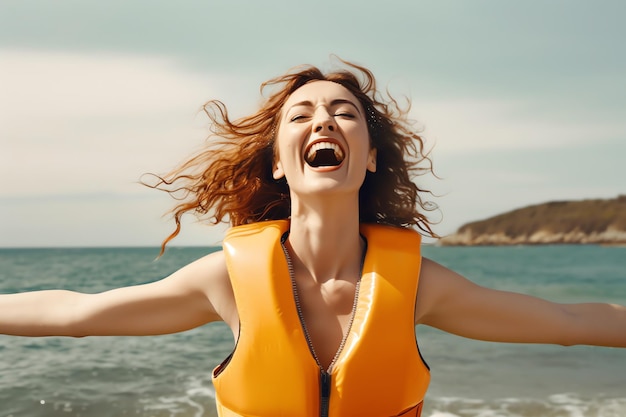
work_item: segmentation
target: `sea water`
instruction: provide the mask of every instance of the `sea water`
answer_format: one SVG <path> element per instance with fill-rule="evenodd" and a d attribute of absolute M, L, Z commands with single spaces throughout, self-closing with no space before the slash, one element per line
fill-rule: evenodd
<path fill-rule="evenodd" d="M 233 349 L 233 336 L 223 323 L 214 323 L 180 334 L 145 337 L 29 338 L 0 336 L 0 417 L 78 416 L 95 417 L 204 417 L 215 416 L 211 371 Z M 579 346 L 571 347 L 489 343 L 465 339 L 420 325 L 416 330 L 421 351 L 432 370 L 432 380 L 422 416 L 430 417 L 626 417 L 626 349 Z M 426 256 L 463 274 L 479 284 L 501 290 L 522 292 L 561 302 L 600 301 L 626 304 L 626 248 L 590 246 L 448 247 L 428 247 L 423 248 Z M 145 283 L 164 277 L 183 265 L 219 248 L 174 248 L 156 261 L 157 248 L 0 249 L 0 293 L 59 288 L 88 292 L 97 292 L 121 286 Z M 372 363 L 372 379 L 376 378 L 375 367 L 385 365 Z"/>

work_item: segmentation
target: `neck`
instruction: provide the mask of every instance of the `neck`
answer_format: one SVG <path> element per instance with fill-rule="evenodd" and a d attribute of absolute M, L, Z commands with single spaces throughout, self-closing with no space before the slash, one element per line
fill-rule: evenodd
<path fill-rule="evenodd" d="M 292 210 L 290 232 L 287 244 L 296 264 L 302 268 L 315 280 L 319 282 L 348 275 L 352 276 L 359 273 L 364 244 L 359 232 L 358 201 L 349 202 L 343 201 L 328 201 L 315 207 L 301 204 L 292 204 Z"/>

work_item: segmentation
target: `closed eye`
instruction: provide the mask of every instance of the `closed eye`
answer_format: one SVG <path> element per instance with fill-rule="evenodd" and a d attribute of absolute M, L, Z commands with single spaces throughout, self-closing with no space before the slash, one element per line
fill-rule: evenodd
<path fill-rule="evenodd" d="M 305 115 L 299 114 L 292 116 L 289 120 L 291 121 L 289 122 L 294 122 L 303 120 L 308 118 L 310 117 Z"/>
<path fill-rule="evenodd" d="M 334 114 L 336 115 L 334 116 L 339 117 L 344 117 L 346 118 L 353 119 L 356 117 L 353 113 L 347 112 L 338 112 Z"/>

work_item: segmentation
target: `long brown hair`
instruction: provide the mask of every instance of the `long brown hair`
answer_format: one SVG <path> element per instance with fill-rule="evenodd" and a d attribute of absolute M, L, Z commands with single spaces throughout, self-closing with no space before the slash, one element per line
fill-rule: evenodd
<path fill-rule="evenodd" d="M 347 68 L 324 74 L 319 68 L 310 65 L 297 67 L 284 75 L 269 80 L 261 85 L 261 93 L 269 89 L 274 90 L 256 113 L 236 120 L 230 120 L 226 107 L 221 101 L 213 100 L 204 104 L 204 110 L 211 123 L 211 132 L 206 147 L 175 169 L 163 176 L 153 175 L 158 180 L 152 184 L 142 181 L 147 186 L 166 191 L 179 201 L 171 211 L 176 225 L 175 230 L 162 242 L 162 252 L 167 243 L 180 233 L 182 215 L 191 212 L 215 224 L 227 220 L 233 226 L 268 220 L 287 219 L 290 214 L 289 188 L 285 180 L 274 180 L 272 174 L 275 134 L 283 105 L 292 93 L 305 84 L 322 80 L 335 82 L 345 87 L 359 100 L 366 113 L 371 143 L 377 150 L 377 169 L 375 173 L 367 172 L 359 197 L 361 222 L 386 224 L 402 227 L 415 226 L 428 236 L 438 237 L 431 227 L 431 223 L 422 211 L 437 210 L 436 204 L 423 200 L 422 195 L 430 192 L 417 186 L 413 179 L 417 176 L 433 172 L 432 162 L 421 137 L 407 117 L 408 108 L 402 109 L 396 100 L 389 96 L 385 99 L 377 89 L 374 75 L 364 67 L 341 60 Z"/>

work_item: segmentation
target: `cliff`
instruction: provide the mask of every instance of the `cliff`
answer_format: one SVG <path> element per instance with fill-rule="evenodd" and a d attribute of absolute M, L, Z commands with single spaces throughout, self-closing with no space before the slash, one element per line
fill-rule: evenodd
<path fill-rule="evenodd" d="M 462 225 L 455 234 L 442 238 L 438 244 L 446 246 L 494 245 L 543 244 L 598 244 L 619 245 L 626 244 L 626 195 L 621 195 L 614 199 L 593 199 L 578 201 L 555 201 L 521 208 L 483 220 Z"/>

